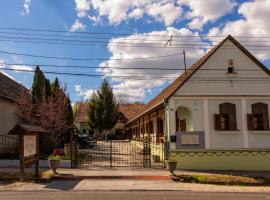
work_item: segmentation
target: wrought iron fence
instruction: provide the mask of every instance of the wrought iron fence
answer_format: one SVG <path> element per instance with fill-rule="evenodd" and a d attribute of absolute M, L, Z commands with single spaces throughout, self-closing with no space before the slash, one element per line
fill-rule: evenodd
<path fill-rule="evenodd" d="M 84 148 L 79 148 L 79 144 L 73 143 L 71 146 L 71 155 L 72 165 L 74 168 L 79 167 L 90 167 L 94 166 L 115 167 L 135 167 L 156 168 L 161 168 L 165 167 L 165 160 L 167 157 L 166 149 L 166 144 L 162 143 L 156 143 L 148 141 L 140 142 L 142 141 L 126 140 L 99 140 L 96 144 L 90 147 Z"/>
<path fill-rule="evenodd" d="M 15 157 L 19 155 L 19 144 L 17 136 L 1 135 L 0 136 L 0 158 L 6 158 Z"/>

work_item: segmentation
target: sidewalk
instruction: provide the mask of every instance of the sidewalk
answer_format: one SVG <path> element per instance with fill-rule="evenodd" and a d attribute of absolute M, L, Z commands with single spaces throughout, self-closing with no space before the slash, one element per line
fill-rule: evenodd
<path fill-rule="evenodd" d="M 167 170 L 163 169 L 157 169 L 135 168 L 124 168 L 126 167 L 120 168 L 106 168 L 101 168 L 79 169 L 65 169 L 63 168 L 56 171 L 59 173 L 59 176 L 55 176 L 55 178 L 60 179 L 75 179 L 73 180 L 80 179 L 128 179 L 159 180 L 170 180 L 171 178 L 170 174 Z"/>
<path fill-rule="evenodd" d="M 117 177 L 126 176 L 134 177 L 138 176 L 161 177 L 169 177 L 169 173 L 165 170 L 147 169 L 140 168 L 135 170 L 134 168 L 119 168 L 113 169 L 95 168 L 91 168 L 91 170 L 79 169 L 59 169 L 59 173 L 71 176 L 81 177 L 77 179 L 60 179 L 37 182 L 27 182 L 21 183 L 17 182 L 13 183 L 0 183 L 0 191 L 82 191 L 86 190 L 91 191 L 190 191 L 199 192 L 197 191 L 206 192 L 259 192 L 257 193 L 265 192 L 270 193 L 270 187 L 266 186 L 232 186 L 212 185 L 189 183 L 176 182 L 169 179 L 131 179 L 133 178 L 127 179 L 95 179 L 90 177 L 106 176 L 104 177 L 119 176 Z M 89 178 L 82 178 L 87 177 Z"/>

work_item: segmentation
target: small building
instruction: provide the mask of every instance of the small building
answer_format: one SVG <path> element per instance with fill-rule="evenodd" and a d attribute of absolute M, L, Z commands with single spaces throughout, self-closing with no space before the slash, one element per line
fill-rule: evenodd
<path fill-rule="evenodd" d="M 259 170 L 270 170 L 270 152 L 266 149 L 270 149 L 270 132 L 269 123 L 270 101 L 270 74 L 268 69 L 235 39 L 229 35 L 205 55 L 183 73 L 166 88 L 153 99 L 138 113 L 130 120 L 125 125 L 134 138 L 139 140 L 150 137 L 152 141 L 161 142 L 164 140 L 169 142 L 170 154 L 179 160 L 178 168 L 185 169 L 208 169 Z"/>
<path fill-rule="evenodd" d="M 135 115 L 141 110 L 144 105 L 145 104 L 120 104 L 119 106 L 120 118 L 119 120 L 112 131 L 112 133 L 117 135 L 121 138 L 130 138 L 131 136 L 132 135 L 127 135 L 127 133 L 125 129 L 125 123 L 127 122 Z M 89 105 L 87 102 L 83 103 L 79 103 L 75 104 L 75 125 L 78 129 L 81 135 L 93 136 L 94 132 L 90 127 L 88 124 L 88 119 Z"/>
<path fill-rule="evenodd" d="M 27 89 L 21 85 L 14 80 L 4 74 L 0 72 L 0 126 L 0 143 L 1 145 L 0 150 L 0 154 L 11 152 L 17 150 L 18 141 L 16 136 L 8 136 L 7 133 L 18 123 L 18 119 L 16 113 L 18 108 L 16 103 L 20 96 L 20 92 Z"/>
<path fill-rule="evenodd" d="M 1 112 L 0 119 L 0 135 L 4 135 L 8 133 L 10 129 L 11 129 L 17 124 L 18 120 L 16 115 L 17 107 L 16 102 L 20 97 L 20 93 L 22 90 L 26 90 L 26 88 L 9 77 L 0 72 L 0 114 Z"/>

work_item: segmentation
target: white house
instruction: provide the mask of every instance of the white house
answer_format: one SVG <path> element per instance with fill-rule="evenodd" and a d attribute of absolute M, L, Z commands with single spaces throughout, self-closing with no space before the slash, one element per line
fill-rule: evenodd
<path fill-rule="evenodd" d="M 194 64 L 184 73 L 145 106 L 143 110 L 126 124 L 134 138 L 138 138 L 148 136 L 158 142 L 162 136 L 170 142 L 170 152 L 175 156 L 182 157 L 183 164 L 179 165 L 179 168 L 206 169 L 240 169 L 255 170 L 257 169 L 270 170 L 269 164 L 270 154 L 267 149 L 270 149 L 270 131 L 269 127 L 270 97 L 270 74 L 268 69 L 231 36 L 229 35 L 205 55 Z M 254 155 L 252 160 L 261 166 L 258 166 L 253 163 L 245 166 L 245 162 L 251 161 L 250 154 Z M 194 160 L 186 159 L 191 152 L 195 153 Z M 195 158 L 202 163 L 194 161 Z M 224 159 L 225 153 L 228 158 Z M 207 161 L 211 160 L 212 165 Z M 219 159 L 217 155 L 221 155 Z"/>

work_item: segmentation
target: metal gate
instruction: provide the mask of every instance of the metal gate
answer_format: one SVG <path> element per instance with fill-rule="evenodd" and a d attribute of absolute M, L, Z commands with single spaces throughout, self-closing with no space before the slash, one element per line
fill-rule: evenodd
<path fill-rule="evenodd" d="M 72 158 L 72 167 L 77 168 L 81 167 L 85 168 L 90 167 L 134 167 L 157 168 L 161 168 L 165 167 L 166 151 L 166 145 L 162 143 L 159 144 L 147 141 L 141 142 L 142 141 L 126 140 L 100 140 L 95 143 L 97 144 L 87 148 L 79 148 L 79 144 L 73 143 L 71 151 L 72 153 L 71 160 Z"/>

